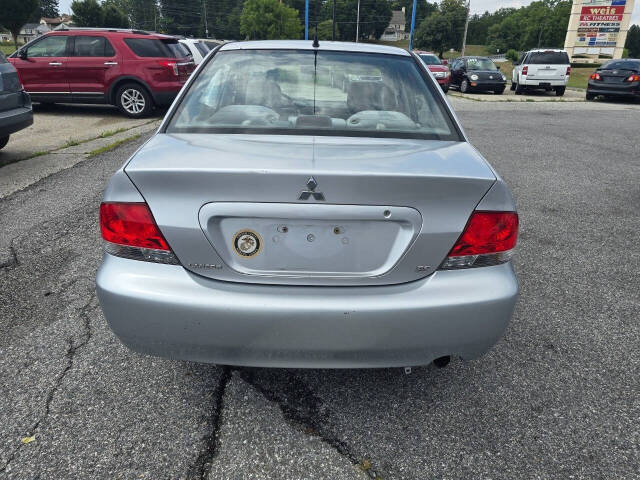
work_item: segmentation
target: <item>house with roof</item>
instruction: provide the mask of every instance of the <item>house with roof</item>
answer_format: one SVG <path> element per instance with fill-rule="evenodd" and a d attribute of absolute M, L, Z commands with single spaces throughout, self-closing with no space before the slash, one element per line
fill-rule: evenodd
<path fill-rule="evenodd" d="M 392 11 L 392 17 L 389 24 L 380 39 L 384 41 L 396 41 L 406 39 L 409 37 L 409 33 L 406 29 L 405 8 L 404 6 L 401 10 L 396 10 Z"/>
<path fill-rule="evenodd" d="M 44 17 L 40 19 L 40 25 L 46 25 L 50 30 L 54 30 L 63 29 L 63 28 L 73 26 L 72 17 L 69 15 L 64 14 L 58 17 L 52 18 Z"/>

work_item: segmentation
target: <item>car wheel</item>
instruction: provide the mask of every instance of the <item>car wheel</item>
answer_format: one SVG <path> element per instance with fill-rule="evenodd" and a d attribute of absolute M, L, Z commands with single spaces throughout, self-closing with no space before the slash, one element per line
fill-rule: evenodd
<path fill-rule="evenodd" d="M 503 93 L 505 90 L 505 88 L 502 88 L 494 90 L 494 93 L 499 95 L 503 94 Z"/>
<path fill-rule="evenodd" d="M 516 83 L 512 82 L 511 82 L 510 86 L 510 90 L 513 91 L 516 89 Z"/>
<path fill-rule="evenodd" d="M 460 86 L 460 92 L 463 93 L 468 93 L 469 91 L 469 84 L 467 79 L 463 79 Z"/>
<path fill-rule="evenodd" d="M 565 92 L 566 88 L 567 87 L 556 87 L 555 92 L 556 92 L 556 96 L 563 96 Z"/>
<path fill-rule="evenodd" d="M 595 95 L 591 93 L 588 93 L 587 91 L 586 95 L 586 99 L 587 101 L 591 101 L 595 99 Z"/>
<path fill-rule="evenodd" d="M 5 137 L 0 137 L 0 149 L 4 148 L 7 144 L 9 140 L 9 136 L 8 135 Z"/>
<path fill-rule="evenodd" d="M 116 95 L 116 103 L 119 109 L 126 115 L 131 118 L 142 118 L 148 116 L 153 107 L 153 102 L 149 94 L 144 87 L 136 83 L 127 83 L 119 88 Z"/>
<path fill-rule="evenodd" d="M 445 94 L 448 92 L 449 88 L 449 86 L 443 86 L 442 89 Z"/>
<path fill-rule="evenodd" d="M 524 88 L 521 84 L 517 83 L 515 89 L 515 94 L 520 95 L 524 92 Z"/>

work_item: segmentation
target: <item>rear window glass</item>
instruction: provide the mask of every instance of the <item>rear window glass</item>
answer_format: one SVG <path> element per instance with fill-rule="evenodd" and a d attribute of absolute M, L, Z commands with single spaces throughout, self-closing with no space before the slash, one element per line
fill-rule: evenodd
<path fill-rule="evenodd" d="M 527 63 L 535 65 L 538 64 L 570 64 L 568 56 L 566 52 L 559 52 L 549 51 L 547 52 L 532 52 L 527 62 Z"/>
<path fill-rule="evenodd" d="M 209 50 L 205 44 L 200 42 L 196 43 L 195 44 L 195 45 L 198 50 L 203 57 L 207 55 L 209 51 Z"/>
<path fill-rule="evenodd" d="M 74 50 L 73 55 L 80 57 L 110 57 L 115 55 L 114 50 L 109 41 L 105 37 L 91 36 L 76 36 L 74 39 Z"/>
<path fill-rule="evenodd" d="M 234 50 L 219 53 L 200 73 L 181 102 L 167 129 L 168 133 L 257 133 L 385 137 L 461 140 L 435 87 L 426 81 L 413 57 L 351 52 L 324 52 L 285 50 Z"/>
<path fill-rule="evenodd" d="M 632 61 L 627 60 L 623 61 L 614 61 L 609 63 L 602 67 L 604 69 L 631 70 L 636 70 L 640 69 L 640 61 Z"/>
<path fill-rule="evenodd" d="M 188 56 L 188 51 L 175 40 L 169 40 L 128 38 L 124 40 L 127 45 L 137 56 L 142 57 L 169 58 L 183 58 Z"/>
<path fill-rule="evenodd" d="M 442 64 L 440 60 L 436 55 L 430 54 L 419 54 L 420 58 L 424 61 L 425 64 L 430 65 L 440 65 Z"/>

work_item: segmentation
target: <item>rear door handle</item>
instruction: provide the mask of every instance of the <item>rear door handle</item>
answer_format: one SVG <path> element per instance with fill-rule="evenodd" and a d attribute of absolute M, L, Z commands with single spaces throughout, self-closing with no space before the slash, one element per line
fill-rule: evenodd
<path fill-rule="evenodd" d="M 60 66 L 63 64 L 60 62 L 50 62 L 49 65 L 54 66 Z"/>
<path fill-rule="evenodd" d="M 118 63 L 116 62 L 104 62 L 104 65 L 112 66 L 113 65 L 118 65 Z"/>

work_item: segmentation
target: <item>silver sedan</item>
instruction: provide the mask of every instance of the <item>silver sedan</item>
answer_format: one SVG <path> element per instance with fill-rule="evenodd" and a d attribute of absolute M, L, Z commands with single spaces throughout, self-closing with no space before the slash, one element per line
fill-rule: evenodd
<path fill-rule="evenodd" d="M 153 355 L 221 364 L 280 367 L 380 367 L 443 364 L 453 355 L 472 360 L 487 351 L 502 335 L 512 314 L 518 293 L 517 281 L 510 259 L 517 240 L 518 218 L 508 187 L 466 137 L 436 81 L 415 55 L 397 48 L 364 44 L 300 41 L 228 42 L 201 64 L 172 106 L 158 132 L 113 176 L 105 192 L 100 218 L 105 254 L 97 278 L 97 292 L 106 318 L 116 335 L 132 349 Z"/>

